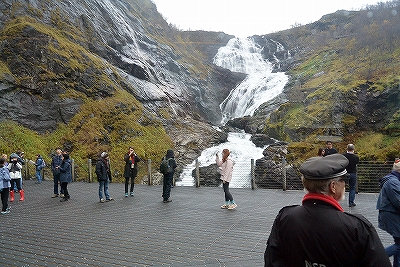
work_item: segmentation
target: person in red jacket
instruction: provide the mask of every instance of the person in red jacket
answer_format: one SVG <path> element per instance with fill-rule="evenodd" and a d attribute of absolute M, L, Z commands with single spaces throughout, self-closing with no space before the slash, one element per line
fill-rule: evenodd
<path fill-rule="evenodd" d="M 307 160 L 300 166 L 300 171 L 303 175 L 302 181 L 305 188 L 308 192 L 303 198 L 302 205 L 289 206 L 281 209 L 273 224 L 264 255 L 264 262 L 266 267 L 277 266 L 281 267 L 318 266 L 357 266 L 380 267 L 391 267 L 389 258 L 373 225 L 361 215 L 345 213 L 338 201 L 343 200 L 345 196 L 345 182 L 348 178 L 346 168 L 348 161 L 341 153 L 322 157 L 314 157 Z"/>

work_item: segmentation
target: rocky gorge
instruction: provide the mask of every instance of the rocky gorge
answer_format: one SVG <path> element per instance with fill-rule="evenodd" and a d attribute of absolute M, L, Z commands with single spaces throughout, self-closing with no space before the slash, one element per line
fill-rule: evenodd
<path fill-rule="evenodd" d="M 222 125 L 220 105 L 233 89 L 247 77 L 245 73 L 234 72 L 213 64 L 213 59 L 219 48 L 224 47 L 234 36 L 222 32 L 180 31 L 166 22 L 151 0 L 136 0 L 18 1 L 4 0 L 0 6 L 0 109 L 3 121 L 12 121 L 40 135 L 56 134 L 58 141 L 48 138 L 50 147 L 62 146 L 82 159 L 95 158 L 103 149 L 116 156 L 124 152 L 126 144 L 133 143 L 144 158 L 153 158 L 155 170 L 166 148 L 172 147 L 176 152 L 180 172 L 185 165 L 194 161 L 205 148 L 225 142 L 229 131 L 243 130 L 253 135 L 254 143 L 261 147 L 269 144 L 270 148 L 265 150 L 263 159 L 256 161 L 260 170 L 277 170 L 283 157 L 288 161 L 288 168 L 298 161 L 313 154 L 321 142 L 318 136 L 339 137 L 342 147 L 348 142 L 360 142 L 360 156 L 369 159 L 390 159 L 400 153 L 400 149 L 395 137 L 400 133 L 400 98 L 397 62 L 394 58 L 400 47 L 397 33 L 400 29 L 397 16 L 381 15 L 399 6 L 385 6 L 358 12 L 339 11 L 325 16 L 317 22 L 280 32 L 251 37 L 260 48 L 264 59 L 273 65 L 274 72 L 286 72 L 290 78 L 282 94 L 264 103 L 252 115 L 233 119 Z M 361 143 L 372 131 L 391 137 L 380 153 L 371 153 Z M 393 27 L 391 32 L 375 30 L 369 40 L 363 30 L 387 26 L 388 20 Z M 8 150 L 11 137 L 4 132 L 0 147 L 4 151 Z M 365 13 L 375 11 L 374 21 L 363 20 Z M 387 41 L 385 47 L 377 46 L 374 38 Z M 35 152 L 28 143 L 22 143 L 23 150 Z M 268 174 L 257 177 L 257 183 L 262 185 Z M 299 179 L 295 171 L 290 171 L 294 179 Z"/>

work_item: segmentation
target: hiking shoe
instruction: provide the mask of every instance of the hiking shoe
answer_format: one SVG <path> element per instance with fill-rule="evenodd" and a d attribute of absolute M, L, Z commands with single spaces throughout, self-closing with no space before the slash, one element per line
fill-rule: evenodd
<path fill-rule="evenodd" d="M 132 196 L 134 196 L 134 192 L 130 192 L 130 196 L 134 197 Z"/>
<path fill-rule="evenodd" d="M 100 199 L 100 203 L 104 203 L 106 201 L 103 199 L 104 198 Z"/>
<path fill-rule="evenodd" d="M 231 210 L 235 209 L 237 206 L 234 202 L 233 204 L 228 205 L 228 209 Z"/>
<path fill-rule="evenodd" d="M 110 199 L 106 199 L 107 202 L 115 200 L 112 198 L 108 198 Z"/>
<path fill-rule="evenodd" d="M 128 197 L 128 193 L 125 193 L 125 197 Z"/>
<path fill-rule="evenodd" d="M 54 198 L 58 197 L 58 194 L 53 194 L 52 198 Z"/>
<path fill-rule="evenodd" d="M 229 205 L 225 204 L 221 206 L 221 209 L 228 209 Z"/>

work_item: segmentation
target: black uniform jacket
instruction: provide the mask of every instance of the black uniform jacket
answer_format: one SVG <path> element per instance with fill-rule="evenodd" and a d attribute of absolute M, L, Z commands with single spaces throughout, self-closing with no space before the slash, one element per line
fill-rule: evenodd
<path fill-rule="evenodd" d="M 329 267 L 352 266 L 363 266 L 390 267 L 391 265 L 380 239 L 375 229 L 371 223 L 361 215 L 356 215 L 343 212 L 336 209 L 331 205 L 321 200 L 304 200 L 302 206 L 291 206 L 281 209 L 274 222 L 264 255 L 265 266 L 295 267 L 308 266 Z"/>

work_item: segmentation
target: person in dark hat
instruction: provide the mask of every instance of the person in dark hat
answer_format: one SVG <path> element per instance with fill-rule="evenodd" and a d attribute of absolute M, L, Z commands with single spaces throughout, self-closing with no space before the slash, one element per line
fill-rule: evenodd
<path fill-rule="evenodd" d="M 367 219 L 360 215 L 345 213 L 338 201 L 344 200 L 347 175 L 346 167 L 348 163 L 347 158 L 340 153 L 323 157 L 314 157 L 307 160 L 300 166 L 300 171 L 303 175 L 302 182 L 307 192 L 302 201 L 302 205 L 288 206 L 281 209 L 273 224 L 264 255 L 265 266 L 284 266 L 288 267 L 309 266 L 366 266 L 387 267 L 391 266 L 388 256 L 374 227 Z"/>

